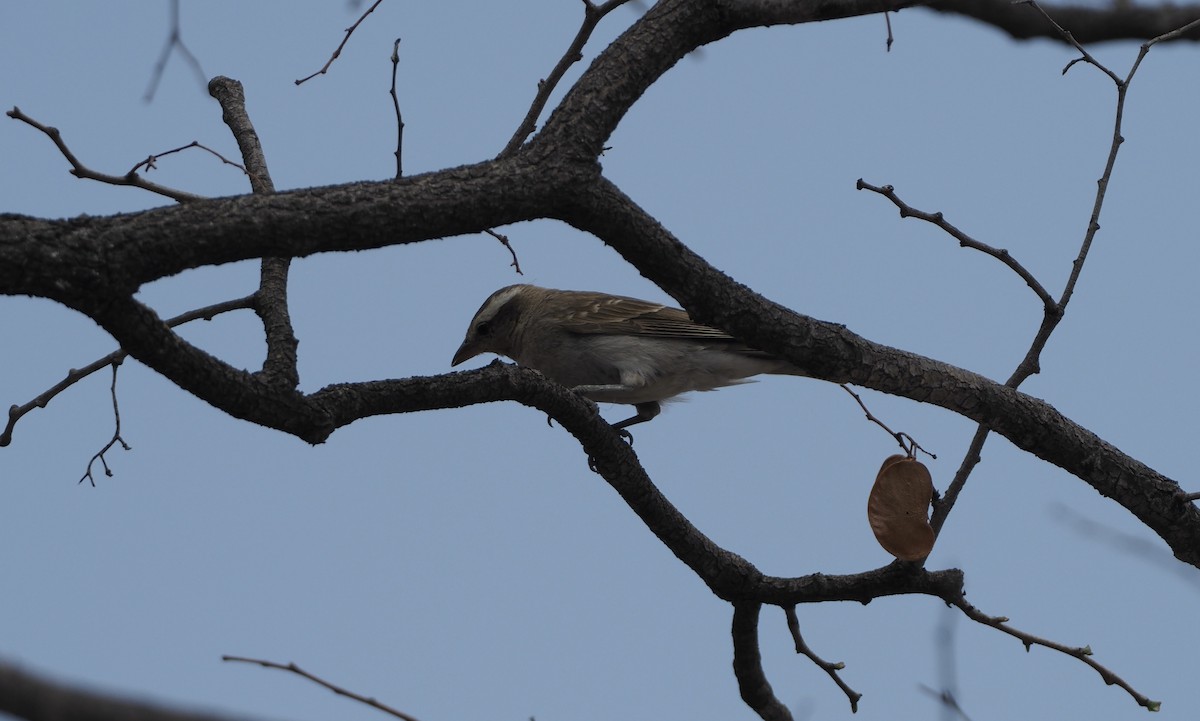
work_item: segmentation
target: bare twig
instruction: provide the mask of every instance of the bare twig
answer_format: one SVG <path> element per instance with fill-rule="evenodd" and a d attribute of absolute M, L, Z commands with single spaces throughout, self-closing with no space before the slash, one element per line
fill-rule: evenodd
<path fill-rule="evenodd" d="M 486 229 L 485 232 L 501 242 L 502 245 L 508 249 L 512 257 L 512 262 L 509 267 L 514 267 L 516 272 L 520 275 L 523 275 L 517 256 L 507 236 L 490 229 Z"/>
<path fill-rule="evenodd" d="M 121 436 L 119 406 L 116 391 L 116 386 L 118 371 L 121 361 L 117 360 L 111 364 L 112 372 L 112 379 L 110 387 L 115 426 L 113 436 L 89 461 L 84 475 L 80 478 L 79 483 L 88 480 L 94 488 L 96 486 L 93 474 L 94 463 L 99 460 L 106 476 L 112 477 L 113 473 L 106 461 L 105 454 L 115 445 L 119 443 L 124 450 L 128 451 L 132 449 Z"/>
<path fill-rule="evenodd" d="M 960 247 L 970 248 L 978 250 L 999 260 L 1020 276 L 1039 298 L 1047 309 L 1054 306 L 1054 299 L 1022 264 L 1012 257 L 1008 250 L 995 248 L 973 238 L 946 221 L 941 212 L 929 213 L 913 208 L 898 197 L 892 185 L 876 186 L 866 182 L 860 178 L 856 185 L 857 189 L 871 191 L 883 196 L 892 202 L 899 210 L 902 218 L 913 217 L 935 225 L 959 241 Z"/>
<path fill-rule="evenodd" d="M 123 176 L 108 175 L 94 171 L 82 164 L 65 144 L 57 128 L 44 125 L 23 113 L 17 106 L 5 113 L 10 117 L 23 122 L 42 132 L 53 141 L 66 160 L 72 165 L 71 174 L 82 179 L 90 179 L 109 184 L 137 187 L 175 200 L 182 203 L 200 200 L 202 196 L 162 186 L 144 179 L 132 171 Z"/>
<path fill-rule="evenodd" d="M 965 721 L 970 721 L 970 717 L 967 715 L 958 702 L 952 691 L 948 690 L 938 691 L 927 685 L 923 684 L 917 685 L 922 691 L 938 700 L 942 707 L 953 717 L 957 717 L 961 718 Z"/>
<path fill-rule="evenodd" d="M 1144 563 L 1160 568 L 1192 586 L 1193 590 L 1200 591 L 1200 575 L 1195 568 L 1180 564 L 1168 550 L 1155 540 L 1120 531 L 1088 518 L 1067 505 L 1059 503 L 1049 509 L 1057 520 L 1066 524 L 1080 535 L 1096 540 L 1115 550 L 1129 555 Z"/>
<path fill-rule="evenodd" d="M 224 655 L 221 660 L 229 662 L 239 662 L 259 665 L 263 667 L 287 671 L 300 676 L 332 691 L 336 694 L 359 702 L 405 721 L 418 721 L 415 717 L 386 705 L 370 697 L 366 697 L 333 684 L 300 668 L 293 663 L 282 664 L 266 660 L 236 656 Z"/>
<path fill-rule="evenodd" d="M 0 434 L 0 448 L 11 443 L 14 428 L 19 419 L 35 408 L 45 408 L 52 399 L 72 385 L 102 368 L 119 365 L 128 355 L 125 350 L 117 350 L 79 369 L 71 369 L 64 379 L 24 405 L 12 405 L 9 410 L 7 425 Z M 254 300 L 254 295 L 207 306 L 178 315 L 166 322 L 168 326 L 175 327 L 199 319 L 210 320 L 217 315 L 234 310 L 252 308 Z"/>
<path fill-rule="evenodd" d="M 630 0 L 609 0 L 599 5 L 594 4 L 591 0 L 583 0 L 585 15 L 579 30 L 567 50 L 546 78 L 538 82 L 538 89 L 527 113 L 507 144 L 497 157 L 502 158 L 512 155 L 535 130 L 538 119 L 553 91 L 571 65 L 582 60 L 582 51 L 598 23 L 609 13 Z"/>
<path fill-rule="evenodd" d="M 904 432 L 894 432 L 885 424 L 871 413 L 860 396 L 845 384 L 839 384 L 841 388 L 853 397 L 865 414 L 867 419 L 879 426 L 895 439 L 905 454 L 912 457 L 918 449 L 936 461 L 937 456 L 922 447 L 908 434 Z"/>
<path fill-rule="evenodd" d="M 148 102 L 152 101 L 163 74 L 172 49 L 177 48 L 196 74 L 202 88 L 205 84 L 207 79 L 198 60 L 184 43 L 181 36 L 179 14 L 179 0 L 171 0 L 170 6 L 171 30 L 153 70 L 150 84 L 144 96 L 144 101 Z"/>
<path fill-rule="evenodd" d="M 404 125 L 398 100 L 396 88 L 397 71 L 399 62 L 398 49 L 401 39 L 396 37 L 391 58 L 392 70 L 390 94 L 393 102 L 397 127 L 397 141 L 395 153 L 396 161 L 396 179 L 403 177 L 402 162 L 402 148 Z"/>
<path fill-rule="evenodd" d="M 297 86 L 319 75 L 325 74 L 333 63 L 339 56 L 353 33 L 364 20 L 370 14 L 381 4 L 382 0 L 376 0 L 353 24 L 345 30 L 345 34 L 342 40 L 326 63 L 317 71 L 308 76 L 294 81 Z"/>
<path fill-rule="evenodd" d="M 192 148 L 197 148 L 206 151 L 219 159 L 224 163 L 237 168 L 244 173 L 248 173 L 245 167 L 238 163 L 229 160 L 216 151 L 196 141 L 193 141 L 186 145 L 159 153 L 150 155 L 144 160 L 134 165 L 126 174 L 127 177 L 136 173 L 138 169 L 144 166 L 147 171 L 157 169 L 157 161 L 164 156 L 180 152 Z"/>
<path fill-rule="evenodd" d="M 1085 62 L 1092 65 L 1110 77 L 1115 83 L 1120 84 L 1121 80 L 1110 70 L 1098 61 L 1076 40 L 1072 34 L 1060 25 L 1034 0 L 1018 0 L 1013 4 L 1026 4 L 1030 5 L 1045 18 L 1045 19 L 1067 43 L 1071 45 L 1080 52 L 1081 56 L 1072 60 L 1063 68 L 1062 73 L 1066 74 L 1072 66 L 1080 62 Z"/>
<path fill-rule="evenodd" d="M 1151 711 L 1158 711 L 1162 702 L 1152 700 L 1136 691 L 1128 682 L 1092 658 L 1093 653 L 1090 647 L 1071 647 L 1015 629 L 1008 624 L 1009 619 L 1005 617 L 994 617 L 986 615 L 970 604 L 961 595 L 955 598 L 944 599 L 961 610 L 967 617 L 979 623 L 996 629 L 1021 641 L 1027 651 L 1033 646 L 1041 646 L 1078 659 L 1098 672 L 1106 684 L 1116 685 L 1124 690 L 1141 706 Z"/>
<path fill-rule="evenodd" d="M 991 430 L 985 425 L 979 424 L 973 437 L 954 477 L 941 496 L 934 498 L 930 520 L 930 524 L 936 536 L 940 531 L 972 471 L 982 458 L 982 450 Z"/>
<path fill-rule="evenodd" d="M 958 681 L 958 669 L 956 649 L 956 629 L 960 616 L 951 606 L 947 606 L 939 612 L 940 618 L 936 628 L 934 638 L 938 672 L 938 684 L 941 690 L 937 691 L 921 683 L 922 689 L 939 700 L 942 710 L 941 717 L 947 721 L 959 717 L 966 721 L 970 719 L 957 701 Z"/>
<path fill-rule="evenodd" d="M 827 662 L 816 655 L 807 644 L 802 637 L 794 605 L 783 607 L 786 615 L 787 624 L 795 645 L 796 652 L 805 656 L 828 674 L 848 697 L 852 713 L 857 713 L 858 701 L 862 698 L 862 694 L 855 691 L 842 680 L 838 672 L 846 667 L 843 662 Z"/>

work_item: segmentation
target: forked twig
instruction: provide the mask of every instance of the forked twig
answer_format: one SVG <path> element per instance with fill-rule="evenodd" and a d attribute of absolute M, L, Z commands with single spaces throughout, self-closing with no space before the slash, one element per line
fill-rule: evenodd
<path fill-rule="evenodd" d="M 70 369 L 65 378 L 24 405 L 12 405 L 9 410 L 7 424 L 0 436 L 0 447 L 8 446 L 11 442 L 15 425 L 21 418 L 35 408 L 44 408 L 56 396 L 79 381 L 104 367 L 119 365 L 129 354 L 123 350 L 117 350 L 79 369 Z M 252 295 L 237 299 L 207 306 L 178 315 L 165 322 L 171 328 L 199 319 L 210 320 L 217 315 L 235 310 L 252 308 L 256 297 Z"/>
<path fill-rule="evenodd" d="M 25 123 L 40 131 L 52 140 L 66 160 L 72 165 L 71 174 L 82 179 L 90 179 L 109 184 L 137 187 L 175 200 L 180 203 L 201 200 L 202 196 L 156 184 L 143 178 L 132 171 L 123 176 L 109 175 L 92 170 L 80 162 L 64 142 L 57 128 L 44 125 L 23 113 L 17 106 L 5 113 L 10 117 Z"/>
<path fill-rule="evenodd" d="M 152 101 L 163 75 L 172 49 L 177 48 L 194 71 L 202 88 L 206 82 L 206 77 L 198 60 L 182 40 L 180 27 L 179 8 L 179 0 L 171 0 L 170 9 L 170 20 L 171 30 L 153 70 L 151 80 L 143 99 L 147 102 Z"/>
<path fill-rule="evenodd" d="M 924 692 L 938 700 L 944 708 L 948 710 L 965 721 L 972 721 L 966 713 L 957 700 L 953 692 L 946 690 L 938 691 L 925 684 L 919 684 L 919 688 Z"/>
<path fill-rule="evenodd" d="M 936 460 L 937 456 L 920 446 L 911 435 L 905 432 L 894 432 L 885 424 L 871 413 L 860 396 L 845 384 L 839 384 L 841 388 L 853 397 L 865 414 L 867 419 L 879 426 L 896 440 L 906 455 L 913 457 L 918 450 Z"/>
<path fill-rule="evenodd" d="M 121 436 L 119 406 L 116 391 L 116 386 L 118 371 L 121 361 L 117 360 L 111 364 L 112 372 L 112 378 L 110 389 L 115 425 L 113 436 L 89 461 L 84 474 L 77 483 L 81 483 L 85 480 L 89 480 L 92 486 L 96 486 L 93 474 L 93 467 L 96 461 L 99 460 L 106 476 L 112 477 L 113 473 L 107 463 L 105 455 L 112 447 L 119 443 L 124 450 L 128 451 L 132 448 Z"/>
<path fill-rule="evenodd" d="M 293 673 L 328 689 L 338 695 L 346 697 L 391 715 L 404 721 L 418 721 L 415 717 L 384 704 L 371 697 L 366 697 L 333 684 L 300 668 L 293 663 L 282 664 L 266 660 L 227 655 L 223 655 L 221 660 L 229 662 L 239 662 L 259 665 L 263 667 L 287 671 Z"/>
<path fill-rule="evenodd" d="M 157 169 L 157 161 L 164 156 L 180 152 L 192 148 L 197 148 L 206 151 L 219 159 L 224 163 L 237 168 L 247 175 L 248 173 L 245 167 L 239 163 L 229 160 L 218 152 L 196 141 L 193 141 L 189 144 L 148 156 L 146 159 L 136 164 L 126 173 L 126 177 L 134 175 L 138 169 L 144 166 L 147 171 Z"/>

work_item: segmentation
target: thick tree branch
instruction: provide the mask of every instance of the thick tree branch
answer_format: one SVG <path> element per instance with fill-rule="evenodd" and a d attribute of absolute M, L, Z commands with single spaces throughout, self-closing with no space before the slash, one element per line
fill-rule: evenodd
<path fill-rule="evenodd" d="M 201 712 L 187 712 L 147 702 L 97 692 L 81 690 L 73 686 L 51 681 L 8 664 L 0 663 L 0 711 L 28 721 L 153 721 L 237 721 L 237 717 Z"/>
<path fill-rule="evenodd" d="M 301 257 L 324 251 L 363 250 L 477 232 L 519 221 L 546 217 L 559 202 L 554 194 L 595 174 L 595 167 L 561 164 L 534 165 L 521 155 L 504 161 L 493 161 L 385 182 L 352 184 L 259 196 L 238 196 L 111 217 L 93 217 L 52 221 L 0 213 L 0 287 L 5 294 L 43 296 L 73 307 L 87 303 L 88 296 L 134 293 L 142 284 L 192 268 L 263 257 Z"/>
<path fill-rule="evenodd" d="M 1078 42 L 1087 43 L 1117 40 L 1148 40 L 1173 31 L 1200 17 L 1200 5 L 1130 4 L 1117 6 L 1045 5 L 1046 11 L 1058 24 L 1066 28 Z M 936 0 L 923 4 L 935 11 L 966 16 L 995 27 L 1016 39 L 1042 38 L 1064 41 L 1060 34 L 1027 6 L 1007 0 Z M 1194 29 L 1174 39 L 1200 41 L 1200 30 Z"/>

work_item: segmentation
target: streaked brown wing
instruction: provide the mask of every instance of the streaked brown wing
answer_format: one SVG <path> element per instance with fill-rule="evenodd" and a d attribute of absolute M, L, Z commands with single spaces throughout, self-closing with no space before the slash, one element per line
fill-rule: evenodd
<path fill-rule="evenodd" d="M 588 305 L 585 310 L 577 311 L 564 323 L 564 327 L 571 332 L 586 334 L 608 334 L 617 333 L 676 338 L 698 338 L 716 340 L 733 340 L 733 337 L 715 328 L 695 323 L 683 310 L 632 298 L 609 296 Z"/>

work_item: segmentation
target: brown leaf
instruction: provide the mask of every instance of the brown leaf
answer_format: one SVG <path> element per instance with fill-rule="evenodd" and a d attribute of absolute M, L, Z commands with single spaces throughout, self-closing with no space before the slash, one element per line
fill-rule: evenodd
<path fill-rule="evenodd" d="M 922 463 L 905 455 L 892 455 L 884 461 L 869 496 L 867 512 L 870 525 L 880 545 L 898 559 L 912 561 L 927 557 L 933 548 L 935 537 L 928 520 L 928 513 L 934 490 L 930 473 Z"/>

